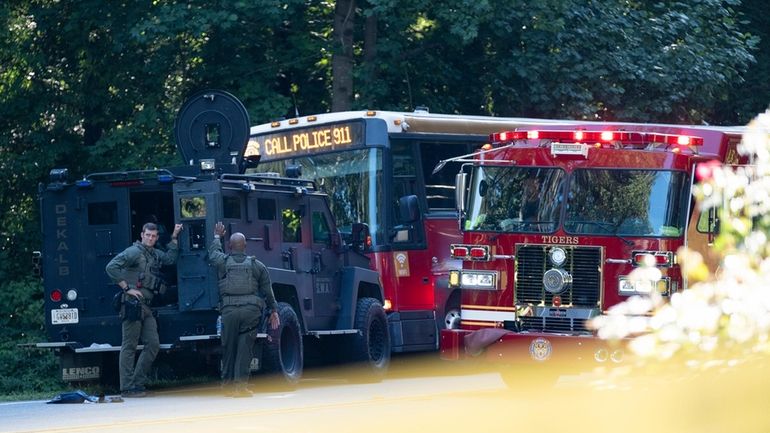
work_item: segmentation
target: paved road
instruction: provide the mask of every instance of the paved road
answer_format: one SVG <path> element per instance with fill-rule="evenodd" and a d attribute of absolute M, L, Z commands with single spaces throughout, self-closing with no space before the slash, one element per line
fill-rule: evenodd
<path fill-rule="evenodd" d="M 625 432 L 770 432 L 768 368 L 763 364 L 757 369 L 703 375 L 694 380 L 680 380 L 675 377 L 646 377 L 615 381 L 600 372 L 560 377 L 556 383 L 539 383 L 525 377 L 526 386 L 510 389 L 496 372 L 476 371 L 406 358 L 397 359 L 388 377 L 382 383 L 368 384 L 352 383 L 346 370 L 310 370 L 295 390 L 283 390 L 265 380 L 255 380 L 252 387 L 257 391 L 252 397 L 236 399 L 222 396 L 216 385 L 156 392 L 151 397 L 104 404 L 47 404 L 43 401 L 0 404 L 0 432 L 80 432 L 183 433 L 256 432 L 320 433 L 469 432 Z"/>

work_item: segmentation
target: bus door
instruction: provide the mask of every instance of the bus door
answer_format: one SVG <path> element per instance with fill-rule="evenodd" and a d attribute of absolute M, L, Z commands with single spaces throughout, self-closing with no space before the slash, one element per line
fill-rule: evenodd
<path fill-rule="evenodd" d="M 184 226 L 178 240 L 180 250 L 177 265 L 179 311 L 198 310 L 209 310 L 218 306 L 219 296 L 217 283 L 218 277 L 215 267 L 209 266 L 207 252 L 213 237 L 215 223 L 221 220 L 221 201 L 220 182 L 214 181 L 187 183 L 182 182 L 174 184 L 174 211 L 177 218 Z"/>

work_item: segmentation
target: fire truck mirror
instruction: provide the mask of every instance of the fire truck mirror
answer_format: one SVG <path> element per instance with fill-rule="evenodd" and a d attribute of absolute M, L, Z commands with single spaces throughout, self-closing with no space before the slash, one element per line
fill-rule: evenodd
<path fill-rule="evenodd" d="M 717 210 L 714 206 L 708 210 L 708 244 L 711 245 L 713 244 L 716 237 L 720 231 L 720 221 Z"/>
<path fill-rule="evenodd" d="M 456 208 L 461 214 L 464 210 L 465 196 L 466 189 L 466 185 L 467 173 L 457 173 L 455 180 L 455 196 Z"/>

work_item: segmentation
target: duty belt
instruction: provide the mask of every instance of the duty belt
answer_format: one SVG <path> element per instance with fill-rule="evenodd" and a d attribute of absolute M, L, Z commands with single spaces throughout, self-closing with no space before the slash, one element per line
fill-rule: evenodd
<path fill-rule="evenodd" d="M 236 305 L 234 306 L 243 305 L 259 305 L 259 299 L 257 295 L 223 295 L 221 305 L 224 306 L 229 306 Z"/>

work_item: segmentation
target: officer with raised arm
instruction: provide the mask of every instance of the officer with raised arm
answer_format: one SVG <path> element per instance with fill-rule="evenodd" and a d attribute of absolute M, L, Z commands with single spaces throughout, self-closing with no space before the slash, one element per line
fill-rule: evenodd
<path fill-rule="evenodd" d="M 221 338 L 223 349 L 222 383 L 227 395 L 238 397 L 247 397 L 252 395 L 247 386 L 251 360 L 254 355 L 254 348 L 264 308 L 269 307 L 271 311 L 269 322 L 272 329 L 277 329 L 280 324 L 278 309 L 267 268 L 258 260 L 245 254 L 246 238 L 242 233 L 234 233 L 230 236 L 229 243 L 230 254 L 223 253 L 220 240 L 226 231 L 222 222 L 218 222 L 215 227 L 214 238 L 209 249 L 209 262 L 217 267 L 219 275 L 220 311 L 222 316 L 222 329 Z"/>
<path fill-rule="evenodd" d="M 159 351 L 159 338 L 156 320 L 149 306 L 154 296 L 161 286 L 160 266 L 176 264 L 178 253 L 177 237 L 184 226 L 176 224 L 165 252 L 154 247 L 159 237 L 157 224 L 151 222 L 144 224 L 141 234 L 141 241 L 137 241 L 113 258 L 107 265 L 105 270 L 111 279 L 124 291 L 122 313 L 122 343 L 119 358 L 120 389 L 123 397 L 142 397 L 146 395 L 145 385 L 150 368 Z M 145 345 L 137 361 L 135 354 L 140 338 Z"/>

